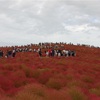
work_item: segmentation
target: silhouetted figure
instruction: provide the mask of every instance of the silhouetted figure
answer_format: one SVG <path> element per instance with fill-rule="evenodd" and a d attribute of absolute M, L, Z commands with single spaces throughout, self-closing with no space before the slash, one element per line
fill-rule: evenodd
<path fill-rule="evenodd" d="M 3 52 L 4 51 L 0 50 L 0 58 L 4 57 L 3 56 Z"/>
<path fill-rule="evenodd" d="M 73 56 L 77 56 L 76 55 L 75 51 L 71 51 L 71 55 Z"/>
<path fill-rule="evenodd" d="M 53 48 L 52 50 L 52 56 L 56 55 L 55 54 L 55 52 Z"/>
<path fill-rule="evenodd" d="M 42 54 L 41 47 L 38 52 L 40 57 L 42 56 Z"/>
<path fill-rule="evenodd" d="M 16 53 L 16 50 L 14 48 L 12 51 L 12 57 L 15 57 Z"/>
<path fill-rule="evenodd" d="M 7 50 L 5 57 L 8 58 L 8 57 L 12 57 L 12 51 L 11 50 Z"/>

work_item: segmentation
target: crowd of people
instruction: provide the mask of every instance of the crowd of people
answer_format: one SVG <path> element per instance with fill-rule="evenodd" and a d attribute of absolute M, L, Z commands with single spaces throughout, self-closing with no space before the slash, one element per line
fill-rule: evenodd
<path fill-rule="evenodd" d="M 38 52 L 39 56 L 41 57 L 45 54 L 46 57 L 50 57 L 59 56 L 57 57 L 63 56 L 67 57 L 72 56 L 76 56 L 76 52 L 72 50 L 67 50 L 55 49 L 51 49 L 51 48 L 47 50 L 46 49 L 43 53 L 40 47 L 37 52 Z"/>
<path fill-rule="evenodd" d="M 76 52 L 73 50 L 67 50 L 65 49 L 63 44 L 62 43 L 59 48 L 59 45 L 55 44 L 56 45 L 52 45 L 47 43 L 45 44 L 40 44 L 32 47 L 31 45 L 20 47 L 15 47 L 11 48 L 5 52 L 2 51 L 4 50 L 0 50 L 0 58 L 5 57 L 6 58 L 10 58 L 10 57 L 14 58 L 16 56 L 17 52 L 34 52 L 32 53 L 36 52 L 40 57 L 47 56 L 45 57 L 50 57 L 59 56 L 57 57 L 63 56 L 67 57 L 72 56 L 76 56 Z"/>
<path fill-rule="evenodd" d="M 51 49 L 42 50 L 41 48 L 35 49 L 26 49 L 28 50 L 21 49 L 15 48 L 17 49 L 8 50 L 4 53 L 1 49 L 0 52 L 0 58 L 4 57 L 7 58 L 13 57 L 11 58 L 15 57 L 17 52 L 33 52 L 34 54 L 34 52 L 38 53 L 39 56 L 42 57 L 45 55 L 46 57 L 50 57 L 59 56 L 57 57 L 63 56 L 67 57 L 72 56 L 76 56 L 76 52 L 71 50 L 65 50 L 55 49 L 49 48 Z"/>
<path fill-rule="evenodd" d="M 15 57 L 16 53 L 16 50 L 14 49 L 10 50 L 8 50 L 4 53 L 1 49 L 0 52 L 0 58 L 4 57 L 7 58 L 13 57 L 11 58 Z"/>

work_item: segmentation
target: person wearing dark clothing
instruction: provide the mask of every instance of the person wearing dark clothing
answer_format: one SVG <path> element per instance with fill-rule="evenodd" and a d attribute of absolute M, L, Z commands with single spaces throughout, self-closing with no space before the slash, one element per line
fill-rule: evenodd
<path fill-rule="evenodd" d="M 39 53 L 40 58 L 42 56 L 42 52 L 40 47 L 38 54 Z"/>
<path fill-rule="evenodd" d="M 72 51 L 68 50 L 68 56 L 71 56 L 71 52 Z"/>
<path fill-rule="evenodd" d="M 73 56 L 77 56 L 76 55 L 75 51 L 71 51 L 71 55 Z"/>
<path fill-rule="evenodd" d="M 0 58 L 3 57 L 3 52 L 4 51 L 0 50 Z"/>
<path fill-rule="evenodd" d="M 15 57 L 16 53 L 16 52 L 15 48 L 13 51 L 12 49 L 12 57 Z"/>
<path fill-rule="evenodd" d="M 8 57 L 12 57 L 12 51 L 11 50 L 7 50 L 6 55 L 5 57 L 8 58 Z"/>
<path fill-rule="evenodd" d="M 12 57 L 12 51 L 10 49 L 8 52 L 8 57 Z"/>
<path fill-rule="evenodd" d="M 55 52 L 53 48 L 52 50 L 52 56 L 56 55 L 55 54 Z"/>

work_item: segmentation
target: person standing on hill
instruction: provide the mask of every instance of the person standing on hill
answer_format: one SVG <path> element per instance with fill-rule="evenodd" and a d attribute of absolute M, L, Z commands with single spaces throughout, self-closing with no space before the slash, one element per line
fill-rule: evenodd
<path fill-rule="evenodd" d="M 4 51 L 0 50 L 0 58 L 4 57 L 3 56 L 3 52 Z"/>
<path fill-rule="evenodd" d="M 12 51 L 12 57 L 15 57 L 16 53 L 16 50 L 14 48 Z"/>
<path fill-rule="evenodd" d="M 52 49 L 52 55 L 54 58 L 55 53 L 54 49 Z"/>
<path fill-rule="evenodd" d="M 12 51 L 11 50 L 7 50 L 6 53 L 5 57 L 8 58 L 8 57 L 12 57 Z"/>
<path fill-rule="evenodd" d="M 75 51 L 71 51 L 71 55 L 73 56 L 77 56 L 76 55 Z"/>
<path fill-rule="evenodd" d="M 40 57 L 42 56 L 42 54 L 41 47 L 38 52 Z"/>

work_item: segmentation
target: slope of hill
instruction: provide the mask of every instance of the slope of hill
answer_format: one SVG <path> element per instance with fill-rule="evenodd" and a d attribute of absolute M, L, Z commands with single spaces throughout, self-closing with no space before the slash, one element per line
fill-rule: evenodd
<path fill-rule="evenodd" d="M 76 52 L 76 56 L 74 57 L 47 57 L 44 56 L 40 58 L 37 52 L 18 52 L 15 58 L 0 58 L 0 100 L 100 100 L 100 48 L 96 48 L 81 46 L 70 45 L 64 44 L 64 49 L 77 51 Z M 0 48 L 5 51 L 9 48 Z M 35 46 L 31 47 L 34 48 L 38 48 Z M 43 49 L 44 53 L 45 49 Z"/>

